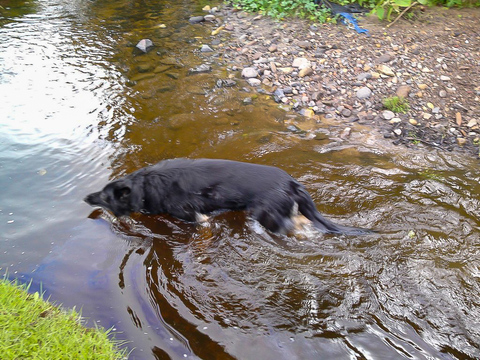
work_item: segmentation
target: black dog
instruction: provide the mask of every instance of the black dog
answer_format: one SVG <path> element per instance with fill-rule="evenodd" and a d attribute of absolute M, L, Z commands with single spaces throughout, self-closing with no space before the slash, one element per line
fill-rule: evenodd
<path fill-rule="evenodd" d="M 370 232 L 369 230 L 339 225 L 324 218 L 317 210 L 310 196 L 303 186 L 284 171 L 275 167 L 225 160 L 203 159 L 194 160 L 188 159 L 171 159 L 139 170 L 106 185 L 102 191 L 90 194 L 84 199 L 88 204 L 105 208 L 117 216 L 127 215 L 133 212 L 140 212 L 146 214 L 156 214 L 167 213 L 177 218 L 189 221 L 198 221 L 206 214 L 223 210 L 247 210 L 259 223 L 272 232 L 287 232 L 295 227 L 293 219 L 297 211 L 313 223 L 316 228 L 325 233 L 341 233 L 350 235 L 365 234 Z"/>

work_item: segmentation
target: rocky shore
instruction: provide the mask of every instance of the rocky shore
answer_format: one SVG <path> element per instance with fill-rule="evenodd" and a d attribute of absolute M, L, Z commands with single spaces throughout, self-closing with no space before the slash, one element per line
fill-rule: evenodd
<path fill-rule="evenodd" d="M 191 17 L 190 22 L 196 26 L 211 26 L 210 43 L 202 45 L 201 52 L 215 51 L 227 62 L 231 82 L 235 79 L 251 91 L 270 94 L 280 106 L 317 121 L 338 121 L 344 128 L 341 136 L 347 139 L 355 128 L 354 123 L 370 126 L 397 145 L 413 146 L 430 146 L 448 151 L 457 150 L 479 157 L 480 130 L 480 9 L 449 10 L 441 8 L 417 9 L 413 20 L 401 19 L 390 27 L 371 16 L 360 18 L 359 25 L 368 30 L 368 34 L 359 34 L 343 24 L 317 24 L 297 19 L 276 20 L 257 14 L 250 14 L 223 4 L 220 8 L 204 7 L 206 16 Z M 394 96 L 403 97 L 408 100 L 408 109 L 405 113 L 388 110 L 384 107 L 384 99 Z"/>

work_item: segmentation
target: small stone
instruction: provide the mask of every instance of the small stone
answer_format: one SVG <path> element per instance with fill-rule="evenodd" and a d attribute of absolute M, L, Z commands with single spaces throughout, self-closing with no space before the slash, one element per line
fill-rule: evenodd
<path fill-rule="evenodd" d="M 425 113 L 424 111 L 423 116 L 423 118 L 426 120 L 430 120 L 428 119 L 432 118 L 433 115 L 429 113 Z"/>
<path fill-rule="evenodd" d="M 242 101 L 244 105 L 249 105 L 253 104 L 253 101 L 251 97 L 246 97 L 248 98 L 244 98 L 243 101 Z"/>
<path fill-rule="evenodd" d="M 468 122 L 467 127 L 471 128 L 477 125 L 477 121 L 476 119 L 472 119 Z"/>
<path fill-rule="evenodd" d="M 190 75 L 193 74 L 207 73 L 211 71 L 212 70 L 211 66 L 207 65 L 208 64 L 203 64 L 193 68 L 189 69 L 189 72 L 188 72 Z"/>
<path fill-rule="evenodd" d="M 440 80 L 445 81 L 449 81 L 451 80 L 450 77 L 443 75 L 441 75 L 440 78 Z"/>
<path fill-rule="evenodd" d="M 393 131 L 395 135 L 400 136 L 402 134 L 402 130 L 400 129 L 396 129 Z"/>
<path fill-rule="evenodd" d="M 268 49 L 269 52 L 276 52 L 277 50 L 277 45 L 275 44 L 271 44 Z"/>
<path fill-rule="evenodd" d="M 349 137 L 351 133 L 351 129 L 352 128 L 348 127 L 344 129 L 340 135 L 340 138 L 345 139 Z"/>
<path fill-rule="evenodd" d="M 463 147 L 466 143 L 466 139 L 464 138 L 457 138 L 456 141 L 457 139 L 457 144 L 461 147 Z"/>
<path fill-rule="evenodd" d="M 377 60 L 378 63 L 386 63 L 392 60 L 391 56 L 388 54 L 384 54 L 380 56 Z"/>
<path fill-rule="evenodd" d="M 415 119 L 409 119 L 409 123 L 412 125 L 416 126 L 418 123 Z"/>
<path fill-rule="evenodd" d="M 202 52 L 213 52 L 214 50 L 208 45 L 202 45 L 201 49 L 199 50 Z"/>
<path fill-rule="evenodd" d="M 309 41 L 300 41 L 296 44 L 300 47 L 304 49 L 309 49 L 313 46 L 312 45 Z"/>
<path fill-rule="evenodd" d="M 360 99 L 365 99 L 371 96 L 372 95 L 372 91 L 367 87 L 363 87 L 359 89 L 358 89 L 356 93 L 357 98 Z"/>
<path fill-rule="evenodd" d="M 210 22 L 214 22 L 216 18 L 215 15 L 209 14 L 210 15 L 205 15 L 204 18 L 205 21 Z"/>
<path fill-rule="evenodd" d="M 462 116 L 460 112 L 457 112 L 455 116 L 456 116 L 456 124 L 459 126 L 463 125 L 462 124 Z"/>
<path fill-rule="evenodd" d="M 407 98 L 411 90 L 411 87 L 407 85 L 402 85 L 397 89 L 396 94 L 398 97 Z"/>
<path fill-rule="evenodd" d="M 255 68 L 251 67 L 247 67 L 242 70 L 241 76 L 245 78 L 254 78 L 258 76 L 259 74 L 257 70 Z"/>
<path fill-rule="evenodd" d="M 292 68 L 293 67 L 301 69 L 309 67 L 311 67 L 311 63 L 308 59 L 304 58 L 295 58 L 292 64 Z"/>
<path fill-rule="evenodd" d="M 342 116 L 346 117 L 350 117 L 352 115 L 352 111 L 349 109 L 343 109 L 341 112 Z"/>
<path fill-rule="evenodd" d="M 201 9 L 206 12 L 209 12 L 211 9 L 212 8 L 208 5 L 205 6 Z"/>
<path fill-rule="evenodd" d="M 309 109 L 301 109 L 303 110 L 299 113 L 308 118 L 313 118 L 313 117 L 315 114 L 313 110 Z"/>
<path fill-rule="evenodd" d="M 357 80 L 360 81 L 367 80 L 365 79 L 370 79 L 372 78 L 372 74 L 367 72 L 363 72 L 365 73 L 362 73 L 357 76 Z"/>
<path fill-rule="evenodd" d="M 248 78 L 247 81 L 248 82 L 250 86 L 252 86 L 256 87 L 261 85 L 261 80 L 254 78 Z"/>
<path fill-rule="evenodd" d="M 441 90 L 439 93 L 439 97 L 444 98 L 447 96 L 447 92 L 445 90 Z"/>
<path fill-rule="evenodd" d="M 154 46 L 153 42 L 149 39 L 142 39 L 137 43 L 136 48 L 144 53 L 146 53 L 154 47 Z"/>
<path fill-rule="evenodd" d="M 302 78 L 309 75 L 313 73 L 313 71 L 311 67 L 307 67 L 302 69 L 301 69 L 298 74 L 299 77 Z"/>
<path fill-rule="evenodd" d="M 216 36 L 218 34 L 224 29 L 227 27 L 223 25 L 219 27 L 211 32 L 212 37 L 213 36 Z"/>
<path fill-rule="evenodd" d="M 388 110 L 384 110 L 382 113 L 382 115 L 383 119 L 388 120 L 394 119 L 395 115 L 392 111 Z"/>
<path fill-rule="evenodd" d="M 192 24 L 197 24 L 204 21 L 204 16 L 194 16 L 189 18 L 189 22 Z"/>
<path fill-rule="evenodd" d="M 393 124 L 400 123 L 401 121 L 401 119 L 397 117 L 392 118 L 389 122 L 389 123 Z"/>
<path fill-rule="evenodd" d="M 394 77 L 395 75 L 392 69 L 389 67 L 385 65 L 382 64 L 377 66 L 377 71 L 378 71 L 383 74 L 389 76 Z"/>
<path fill-rule="evenodd" d="M 428 88 L 428 85 L 424 84 L 419 84 L 417 85 L 420 90 L 424 90 Z"/>

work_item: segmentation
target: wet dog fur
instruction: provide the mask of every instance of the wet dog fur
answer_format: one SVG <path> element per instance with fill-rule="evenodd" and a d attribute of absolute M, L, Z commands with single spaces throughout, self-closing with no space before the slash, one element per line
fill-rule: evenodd
<path fill-rule="evenodd" d="M 286 233 L 294 229 L 299 213 L 309 220 L 319 230 L 324 233 L 355 235 L 369 233 L 369 230 L 335 224 L 321 215 L 317 210 L 309 194 L 301 184 L 284 171 L 275 167 L 234 161 L 214 159 L 181 159 L 163 160 L 155 165 L 143 168 L 108 184 L 100 191 L 90 194 L 84 199 L 89 205 L 101 207 L 108 210 L 118 217 L 132 213 L 157 214 L 167 213 L 177 218 L 192 222 L 204 220 L 206 215 L 217 211 L 238 210 L 246 210 L 256 220 L 268 230 L 279 233 Z"/>

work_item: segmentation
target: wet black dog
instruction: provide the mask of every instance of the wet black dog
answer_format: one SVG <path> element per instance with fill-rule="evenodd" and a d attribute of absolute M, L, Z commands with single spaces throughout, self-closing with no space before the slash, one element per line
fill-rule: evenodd
<path fill-rule="evenodd" d="M 177 218 L 189 221 L 199 221 L 209 213 L 225 210 L 247 210 L 259 223 L 272 232 L 288 232 L 295 227 L 294 219 L 298 212 L 311 221 L 316 228 L 325 233 L 340 233 L 352 235 L 369 233 L 369 230 L 339 225 L 324 218 L 317 210 L 310 196 L 303 186 L 284 171 L 275 167 L 225 160 L 203 159 L 194 160 L 188 159 L 174 159 L 163 161 L 155 165 L 141 169 L 106 185 L 102 191 L 90 194 L 84 199 L 88 204 L 105 208 L 117 216 L 127 215 L 134 212 L 140 212 L 146 214 L 156 214 L 167 213 Z"/>

